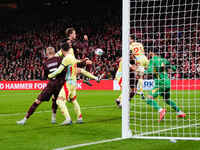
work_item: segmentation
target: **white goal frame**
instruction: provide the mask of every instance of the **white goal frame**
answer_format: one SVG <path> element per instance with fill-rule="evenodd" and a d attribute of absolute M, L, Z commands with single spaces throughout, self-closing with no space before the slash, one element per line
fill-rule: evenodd
<path fill-rule="evenodd" d="M 123 0 L 122 13 L 122 72 L 122 98 L 122 138 L 126 139 L 126 138 L 145 139 L 163 139 L 167 140 L 168 139 L 173 140 L 171 139 L 178 140 L 200 140 L 200 137 L 177 137 L 157 136 L 148 136 L 152 134 L 152 132 L 148 132 L 138 135 L 133 135 L 130 126 L 130 111 L 129 92 L 129 47 L 130 27 L 130 0 Z M 182 129 L 192 127 L 193 124 L 190 125 L 177 127 L 180 128 Z M 161 130 L 158 129 L 158 131 L 154 131 L 154 133 L 157 132 L 161 133 L 164 132 L 169 131 L 167 130 L 169 129 Z M 168 130 L 173 130 L 173 128 L 171 128 Z M 176 127 L 174 130 L 177 129 Z"/>

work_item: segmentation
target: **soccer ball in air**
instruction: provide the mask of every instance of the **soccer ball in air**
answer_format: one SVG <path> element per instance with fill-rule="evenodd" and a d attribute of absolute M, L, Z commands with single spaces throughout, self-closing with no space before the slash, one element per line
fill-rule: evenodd
<path fill-rule="evenodd" d="M 99 56 L 103 55 L 103 53 L 104 53 L 102 49 L 98 48 L 95 50 L 95 54 Z"/>

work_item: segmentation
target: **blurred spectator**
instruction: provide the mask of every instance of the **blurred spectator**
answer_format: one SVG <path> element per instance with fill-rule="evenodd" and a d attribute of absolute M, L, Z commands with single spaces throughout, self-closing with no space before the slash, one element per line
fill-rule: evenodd
<path fill-rule="evenodd" d="M 72 18 L 68 17 L 58 19 L 45 24 L 30 24 L 26 25 L 4 26 L 2 32 L 0 29 L 0 33 L 2 40 L 0 40 L 0 80 L 44 80 L 43 71 L 43 63 L 45 59 L 45 47 L 52 46 L 59 50 L 60 48 L 59 41 L 64 38 L 64 29 L 70 26 L 74 26 L 77 31 L 79 41 L 78 44 L 78 51 L 77 58 L 79 59 L 87 57 L 93 61 L 93 65 L 84 67 L 89 71 L 95 75 L 104 74 L 104 79 L 114 79 L 115 73 L 118 67 L 118 60 L 121 56 L 122 49 L 120 17 L 114 17 L 105 23 L 105 18 L 99 18 L 97 23 L 95 17 L 91 17 L 88 21 L 79 19 L 75 20 L 73 25 L 72 25 L 67 22 L 71 22 Z M 160 52 L 161 55 L 167 59 L 173 64 L 177 66 L 177 70 L 175 74 L 171 74 L 172 78 L 188 78 L 192 79 L 196 78 L 200 78 L 200 30 L 200 25 L 194 25 L 187 25 L 183 28 L 173 27 L 168 26 L 159 31 L 151 25 L 141 30 L 132 28 L 130 32 L 136 36 L 138 42 L 142 42 L 145 48 L 146 54 L 148 54 L 148 49 L 155 49 Z M 93 51 L 97 48 L 101 48 L 105 53 L 101 56 L 96 56 Z M 15 29 L 16 33 L 10 32 L 10 28 Z M 194 29 L 198 29 L 196 33 Z M 83 77 L 79 76 L 80 80 Z"/>

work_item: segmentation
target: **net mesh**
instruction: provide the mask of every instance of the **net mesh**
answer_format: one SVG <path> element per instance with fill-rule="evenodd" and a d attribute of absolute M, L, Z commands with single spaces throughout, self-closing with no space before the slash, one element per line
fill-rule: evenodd
<path fill-rule="evenodd" d="M 146 56 L 148 56 L 150 51 L 153 51 L 163 58 L 167 59 L 172 65 L 176 66 L 176 70 L 174 73 L 171 69 L 167 70 L 171 83 L 170 100 L 172 100 L 180 110 L 186 114 L 186 118 L 177 118 L 178 113 L 169 105 L 167 103 L 165 98 L 163 99 L 162 94 L 153 100 L 157 102 L 160 107 L 167 110 L 167 112 L 163 120 L 159 122 L 160 114 L 159 110 L 157 110 L 152 106 L 147 103 L 148 96 L 151 90 L 144 91 L 145 99 L 143 100 L 140 95 L 136 95 L 131 101 L 130 122 L 130 128 L 132 129 L 133 135 L 152 136 L 183 137 L 200 137 L 200 62 L 200 1 L 196 0 L 130 0 L 130 34 L 137 42 L 141 42 L 143 44 Z M 144 83 L 144 88 L 151 88 L 153 81 L 146 81 L 147 76 L 145 76 Z"/>

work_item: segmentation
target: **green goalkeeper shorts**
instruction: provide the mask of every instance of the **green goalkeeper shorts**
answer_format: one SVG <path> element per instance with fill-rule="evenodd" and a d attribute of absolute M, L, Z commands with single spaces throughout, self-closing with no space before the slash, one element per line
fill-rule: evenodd
<path fill-rule="evenodd" d="M 158 98 L 156 97 L 161 96 L 165 99 L 168 99 L 170 96 L 170 86 L 155 85 L 153 89 L 149 92 L 149 95 L 153 97 L 154 98 Z"/>

